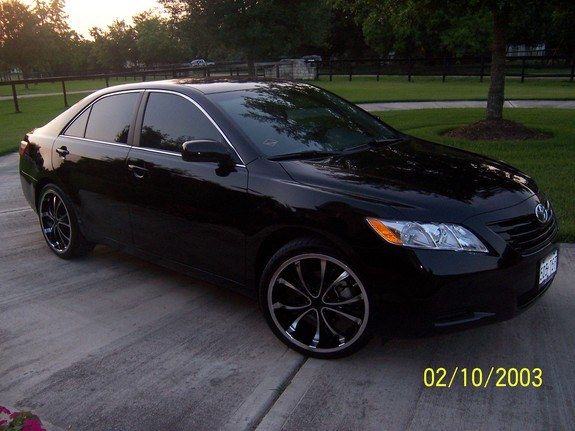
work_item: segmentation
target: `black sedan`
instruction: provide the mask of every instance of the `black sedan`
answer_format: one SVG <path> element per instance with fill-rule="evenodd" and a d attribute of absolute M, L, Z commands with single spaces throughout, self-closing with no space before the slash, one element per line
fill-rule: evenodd
<path fill-rule="evenodd" d="M 20 146 L 20 172 L 24 195 L 37 212 L 45 241 L 57 256 L 67 259 L 85 255 L 98 243 L 122 249 L 158 263 L 258 297 L 265 318 L 278 338 L 301 353 L 322 358 L 342 356 L 358 350 L 390 312 L 408 305 L 427 328 L 449 328 L 509 318 L 530 305 L 548 289 L 557 270 L 558 250 L 554 243 L 558 227 L 550 203 L 530 178 L 502 162 L 404 135 L 358 107 L 312 85 L 275 81 L 173 81 L 118 86 L 94 93 L 39 129 L 27 134 Z"/>

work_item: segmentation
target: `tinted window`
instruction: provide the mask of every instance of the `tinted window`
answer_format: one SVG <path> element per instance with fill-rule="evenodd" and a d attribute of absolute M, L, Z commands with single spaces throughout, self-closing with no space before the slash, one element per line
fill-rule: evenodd
<path fill-rule="evenodd" d="M 207 96 L 222 108 L 265 155 L 274 156 L 309 151 L 320 151 L 337 152 L 376 141 L 397 138 L 396 134 L 375 118 L 351 104 L 315 87 L 303 84 L 269 84 L 252 90 L 215 93 Z"/>
<path fill-rule="evenodd" d="M 65 130 L 65 135 L 69 136 L 80 137 L 84 137 L 85 129 L 86 129 L 86 125 L 90 111 L 90 109 L 87 109 L 71 123 L 69 127 Z"/>
<path fill-rule="evenodd" d="M 108 142 L 127 143 L 128 134 L 134 113 L 136 105 L 140 97 L 140 93 L 127 93 L 106 97 L 96 102 L 92 107 L 87 126 L 85 136 L 87 138 Z"/>
<path fill-rule="evenodd" d="M 141 135 L 140 146 L 145 147 L 177 152 L 181 151 L 183 142 L 200 139 L 211 139 L 221 141 L 221 136 L 219 132 L 203 113 L 191 102 L 177 95 L 162 93 L 151 93 L 146 106 Z"/>

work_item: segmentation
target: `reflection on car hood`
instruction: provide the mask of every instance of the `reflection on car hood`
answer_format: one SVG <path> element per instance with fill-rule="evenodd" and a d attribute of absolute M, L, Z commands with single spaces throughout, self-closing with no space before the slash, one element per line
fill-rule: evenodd
<path fill-rule="evenodd" d="M 282 165 L 294 180 L 301 183 L 392 205 L 408 217 L 417 220 L 432 220 L 459 222 L 473 215 L 506 207 L 519 203 L 537 192 L 534 182 L 519 171 L 505 164 L 476 154 L 412 138 L 395 144 L 378 146 L 365 151 L 310 160 L 281 161 Z"/>

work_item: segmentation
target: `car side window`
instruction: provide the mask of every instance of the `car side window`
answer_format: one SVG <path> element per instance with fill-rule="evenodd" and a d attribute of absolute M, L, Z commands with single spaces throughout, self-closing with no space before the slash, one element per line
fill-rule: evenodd
<path fill-rule="evenodd" d="M 85 138 L 108 142 L 127 143 L 128 136 L 137 103 L 141 93 L 125 93 L 115 95 L 107 96 L 95 102 L 91 109 L 85 134 Z"/>
<path fill-rule="evenodd" d="M 183 143 L 190 140 L 207 139 L 222 141 L 222 137 L 220 133 L 203 112 L 198 109 L 194 104 L 182 97 L 172 94 L 151 92 L 149 96 L 145 110 L 141 133 L 140 146 L 143 147 L 175 152 L 181 152 Z"/>
<path fill-rule="evenodd" d="M 88 108 L 80 115 L 69 125 L 64 133 L 65 136 L 79 137 L 83 138 L 85 133 L 86 126 L 90 111 L 90 108 Z"/>

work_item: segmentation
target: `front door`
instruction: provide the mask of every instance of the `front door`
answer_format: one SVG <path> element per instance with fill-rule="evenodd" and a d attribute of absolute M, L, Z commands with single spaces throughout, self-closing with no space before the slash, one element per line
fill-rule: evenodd
<path fill-rule="evenodd" d="M 139 146 L 132 147 L 128 157 L 128 168 L 132 175 L 133 191 L 131 213 L 134 241 L 137 248 L 156 256 L 187 265 L 198 270 L 218 275 L 237 282 L 244 281 L 245 234 L 242 228 L 246 213 L 247 185 L 248 172 L 244 165 L 240 165 L 222 173 L 217 163 L 201 162 L 186 162 L 181 158 L 182 143 L 196 139 L 212 139 L 224 142 L 224 138 L 212 122 L 190 99 L 174 93 L 149 92 L 143 113 L 139 116 L 142 120 L 139 136 Z"/>

